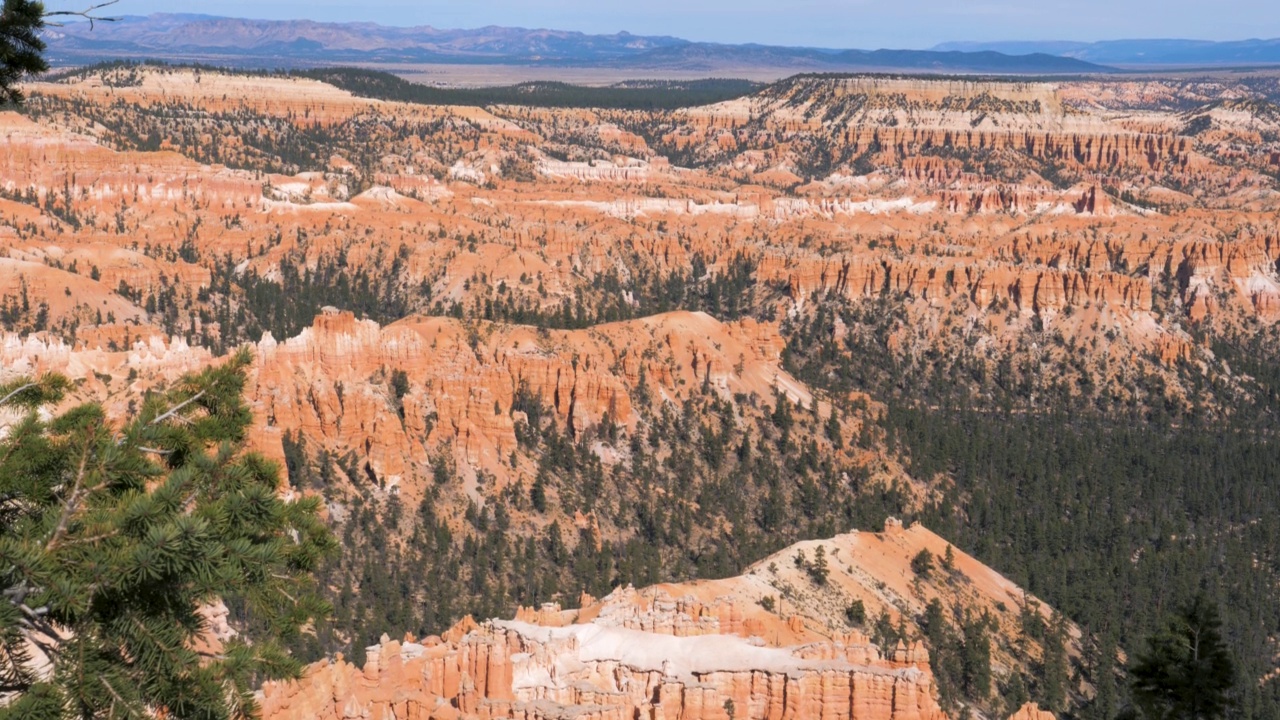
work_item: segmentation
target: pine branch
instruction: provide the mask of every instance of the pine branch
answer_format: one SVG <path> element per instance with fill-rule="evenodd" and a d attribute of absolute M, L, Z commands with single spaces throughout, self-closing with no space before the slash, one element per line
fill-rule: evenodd
<path fill-rule="evenodd" d="M 94 12 L 103 8 L 117 4 L 120 0 L 109 0 L 78 11 L 56 11 L 43 13 L 45 18 L 57 16 L 71 16 L 80 17 L 89 21 L 91 31 L 94 27 L 96 22 L 116 22 L 123 19 L 119 17 L 103 16 L 94 16 Z M 45 25 L 53 27 L 63 27 L 66 23 L 58 22 L 46 22 Z"/>
<path fill-rule="evenodd" d="M 22 441 L 30 434 L 31 428 L 31 423 L 24 423 L 18 427 L 23 431 L 20 435 L 8 438 L 7 448 L 4 455 L 0 460 L 0 467 L 6 464 L 12 457 L 22 446 Z M 5 502 L 12 498 L 6 496 Z"/>
<path fill-rule="evenodd" d="M 105 677 L 99 676 L 99 679 L 103 685 L 113 697 L 113 712 L 115 702 L 119 702 L 124 708 L 127 714 L 141 717 L 145 717 L 147 713 L 141 713 L 131 707 L 131 704 L 120 695 Z"/>
<path fill-rule="evenodd" d="M 52 551 L 65 533 L 69 520 L 79 504 L 85 474 L 92 441 L 92 428 L 90 428 L 89 436 L 86 440 L 84 451 L 81 457 L 80 462 L 72 492 L 65 505 L 57 526 L 52 536 L 45 546 L 44 551 L 47 553 Z"/>
<path fill-rule="evenodd" d="M 5 680 L 0 685 L 0 693 L 23 692 L 30 688 L 31 682 L 30 656 L 26 649 L 20 645 L 16 648 L 11 648 L 9 642 L 0 641 L 0 653 L 3 653 L 4 660 L 0 662 L 0 667 Z M 25 635 L 19 631 L 18 640 L 25 640 Z"/>
<path fill-rule="evenodd" d="M 188 379 L 185 388 L 150 403 L 121 431 L 102 425 L 100 408 L 65 418 L 75 422 L 41 421 L 30 414 L 0 446 L 0 473 L 38 472 L 40 523 L 31 527 L 4 522 L 24 500 L 18 487 L 0 489 L 0 540 L 20 543 L 6 581 L 0 587 L 0 604 L 9 643 L 0 647 L 0 688 L 14 687 L 28 680 L 11 672 L 14 650 L 48 654 L 59 671 L 47 681 L 53 691 L 77 696 L 87 704 L 81 708 L 104 720 L 155 720 L 150 707 L 176 707 L 191 702 L 219 717 L 251 718 L 254 702 L 232 681 L 221 694 L 207 684 L 206 673 L 265 673 L 272 677 L 294 671 L 282 658 L 269 667 L 260 659 L 247 668 L 236 652 L 195 650 L 188 643 L 200 630 L 171 611 L 200 601 L 203 591 L 226 585 L 228 570 L 241 579 L 236 593 L 284 614 L 272 625 L 295 631 L 301 614 L 318 612 L 293 582 L 303 579 L 279 563 L 279 543 L 302 542 L 294 531 L 303 514 L 318 512 L 318 502 L 292 510 L 276 495 L 271 468 L 256 462 L 235 462 L 247 413 L 240 393 L 244 361 Z M 113 557 L 129 509 L 114 501 L 147 495 L 182 516 L 221 509 L 219 498 L 209 496 L 209 487 L 223 488 L 266 512 L 259 528 L 212 524 L 198 546 L 180 542 L 195 526 L 180 518 L 176 532 L 157 527 L 156 553 L 139 560 L 176 575 L 162 587 L 136 587 L 125 581 L 118 603 L 97 603 L 92 600 L 122 579 L 83 577 L 81 559 L 95 564 Z M 25 407 L 53 402 L 63 391 L 56 376 L 29 381 L 24 379 L 0 387 L 0 403 Z M 22 454 L 4 456 L 29 438 L 47 438 L 58 461 L 32 470 Z M 180 454 L 185 462 L 155 468 L 156 454 L 172 460 Z M 223 441 L 215 454 L 198 440 Z M 308 541 L 315 527 L 302 521 Z M 233 552 L 245 555 L 236 562 L 223 556 Z M 128 492 L 106 496 L 118 484 Z M 44 598 L 49 589 L 57 589 L 57 600 Z"/>
<path fill-rule="evenodd" d="M 152 645 L 161 652 L 170 663 L 176 668 L 183 665 L 182 659 L 176 650 L 163 642 L 161 638 L 157 637 L 153 631 L 149 628 L 135 616 L 131 618 L 133 624 Z"/>

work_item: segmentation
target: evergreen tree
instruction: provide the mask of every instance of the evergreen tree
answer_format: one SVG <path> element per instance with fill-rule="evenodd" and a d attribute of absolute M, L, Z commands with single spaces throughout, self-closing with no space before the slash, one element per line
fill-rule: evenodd
<path fill-rule="evenodd" d="M 1003 714 L 1007 717 L 1012 715 L 1028 701 L 1030 697 L 1021 673 L 1010 673 L 1008 682 L 1003 691 L 1004 703 L 1004 710 Z"/>
<path fill-rule="evenodd" d="M 13 699 L 0 718 L 151 718 L 157 715 L 214 720 L 250 717 L 254 711 L 252 689 L 265 678 L 294 676 L 301 665 L 281 648 L 308 620 L 327 614 L 327 607 L 314 596 L 311 572 L 336 545 L 318 517 L 318 500 L 286 501 L 280 498 L 278 467 L 243 449 L 251 417 L 241 397 L 249 355 L 243 351 L 222 365 L 181 381 L 171 391 L 149 395 L 136 415 L 117 427 L 96 404 L 80 405 L 47 420 L 37 411 L 62 400 L 71 384 L 53 375 L 0 387 L 0 405 L 26 412 L 0 443 L 0 688 Z M 257 632 L 228 640 L 216 655 L 201 649 L 209 626 L 200 606 L 222 599 Z M 32 662 L 40 654 L 51 660 L 47 673 Z"/>
<path fill-rule="evenodd" d="M 866 621 L 866 612 L 865 605 L 862 599 L 854 599 L 846 608 L 845 613 L 846 621 L 853 626 L 862 626 Z"/>
<path fill-rule="evenodd" d="M 825 432 L 826 436 L 832 443 L 833 447 L 838 449 L 843 447 L 843 442 L 842 431 L 839 412 L 838 408 L 833 407 L 825 426 Z"/>
<path fill-rule="evenodd" d="M 1067 641 L 1066 618 L 1060 613 L 1055 613 L 1052 624 L 1045 639 L 1042 684 L 1042 694 L 1045 708 L 1055 712 L 1062 712 L 1066 710 L 1069 673 L 1069 660 L 1067 650 Z"/>
<path fill-rule="evenodd" d="M 941 601 L 935 597 L 927 604 L 922 620 L 922 626 L 930 653 L 931 663 L 935 676 L 941 701 L 945 707 L 955 708 L 963 682 L 963 669 L 960 654 L 960 641 L 956 637 L 948 621 Z"/>
<path fill-rule="evenodd" d="M 1116 643 L 1113 633 L 1107 631 L 1100 639 L 1093 664 L 1095 694 L 1090 704 L 1090 712 L 1087 716 L 1092 720 L 1110 720 L 1116 715 L 1117 703 L 1116 670 L 1115 666 L 1116 652 Z"/>
<path fill-rule="evenodd" d="M 963 627 L 963 653 L 962 666 L 965 691 L 971 697 L 985 700 L 990 695 L 991 683 L 991 650 L 987 617 L 978 617 L 966 618 Z"/>
<path fill-rule="evenodd" d="M 808 569 L 809 575 L 816 584 L 821 585 L 825 585 L 829 575 L 829 568 L 824 547 L 819 545 L 815 551 L 815 556 L 813 564 Z"/>
<path fill-rule="evenodd" d="M 544 477 L 540 471 L 536 476 L 530 492 L 530 496 L 531 502 L 535 510 L 540 513 L 545 513 L 547 510 L 547 502 Z"/>
<path fill-rule="evenodd" d="M 1132 689 L 1135 702 L 1143 717 L 1149 720 L 1205 720 L 1224 717 L 1230 705 L 1230 692 L 1234 681 L 1235 669 L 1220 632 L 1221 623 L 1217 607 L 1201 593 L 1190 604 L 1170 618 L 1165 629 L 1149 638 L 1147 651 L 1138 657 L 1131 671 Z"/>
<path fill-rule="evenodd" d="M 928 577 L 933 568 L 933 554 L 927 549 L 922 549 L 919 553 L 912 558 L 911 567 L 915 574 L 924 577 Z"/>
<path fill-rule="evenodd" d="M 0 106 L 22 102 L 22 93 L 14 86 L 27 76 L 43 72 L 49 68 L 43 56 L 45 45 L 39 34 L 44 25 L 44 8 L 42 3 L 31 0 L 5 0 L 0 12 Z"/>

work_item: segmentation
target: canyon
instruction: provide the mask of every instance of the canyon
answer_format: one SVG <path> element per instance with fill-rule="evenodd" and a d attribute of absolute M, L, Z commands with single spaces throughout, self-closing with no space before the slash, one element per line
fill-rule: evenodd
<path fill-rule="evenodd" d="M 4 379 L 57 371 L 75 380 L 71 401 L 100 400 L 115 418 L 130 416 L 142 396 L 247 347 L 253 449 L 282 466 L 290 496 L 319 497 L 347 552 L 319 578 L 336 610 L 296 651 L 321 662 L 298 687 L 269 687 L 262 701 L 277 717 L 698 717 L 856 717 L 933 720 L 963 712 L 1005 718 L 1033 699 L 1061 713 L 1089 705 L 1116 683 L 1115 668 L 1155 621 L 1134 608 L 1172 606 L 1185 585 L 1153 581 L 1161 553 L 1190 552 L 1181 568 L 1260 557 L 1227 573 L 1258 611 L 1231 626 L 1258 679 L 1274 670 L 1269 535 L 1270 490 L 1236 478 L 1227 458 L 1197 475 L 1222 485 L 1159 485 L 1215 450 L 1185 442 L 1190 428 L 1225 427 L 1215 446 L 1268 450 L 1280 297 L 1280 90 L 1270 75 L 1223 78 L 956 79 L 898 76 L 798 76 L 732 100 L 675 110 L 490 104 L 447 106 L 378 99 L 299 75 L 124 65 L 76 70 L 28 84 L 24 110 L 0 113 L 0 351 Z M 974 693 L 955 666 L 964 632 L 990 638 L 991 692 Z M 1061 455 L 1035 458 L 1036 442 L 981 444 L 977 427 L 1034 428 L 1051 421 Z M 648 657 L 623 658 L 631 631 L 662 649 L 716 661 L 667 671 Z M 1062 477 L 1052 473 L 1097 450 L 1146 454 Z M 1067 614 L 1059 673 L 1074 682 L 1050 683 L 1045 639 Z M 932 580 L 911 568 L 923 549 L 951 566 Z M 821 545 L 832 573 L 819 587 L 806 568 Z M 878 527 L 891 515 L 909 526 L 838 536 L 849 527 Z M 721 656 L 759 659 L 759 667 L 720 665 Z M 947 631 L 923 621 L 935 599 Z M 1034 603 L 992 567 L 1046 600 Z M 1183 507 L 1143 514 L 1163 499 Z M 845 618 L 856 599 L 866 617 Z"/>

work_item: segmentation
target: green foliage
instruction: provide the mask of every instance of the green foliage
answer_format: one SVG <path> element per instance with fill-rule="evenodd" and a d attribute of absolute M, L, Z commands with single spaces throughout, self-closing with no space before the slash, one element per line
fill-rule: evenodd
<path fill-rule="evenodd" d="M 942 480 L 940 497 L 915 517 L 929 527 L 1083 626 L 1086 651 L 1079 664 L 1056 653 L 1057 635 L 1030 601 L 1024 608 L 1022 630 L 1029 640 L 1050 644 L 1050 663 L 1024 684 L 1032 701 L 1091 718 L 1109 717 L 1128 703 L 1129 687 L 1115 661 L 1117 649 L 1135 651 L 1164 623 L 1162 608 L 1178 607 L 1203 589 L 1222 608 L 1223 636 L 1244 677 L 1261 678 L 1274 668 L 1273 628 L 1280 627 L 1280 607 L 1273 590 L 1280 578 L 1280 526 L 1270 521 L 1280 510 L 1280 489 L 1273 480 L 1280 463 L 1280 365 L 1276 361 L 1280 331 L 1264 328 L 1243 337 L 1230 334 L 1207 337 L 1215 356 L 1236 374 L 1236 380 L 1184 366 L 1171 369 L 1195 406 L 1170 403 L 1167 378 L 1132 367 L 1104 367 L 1124 388 L 1122 394 L 1049 372 L 1020 354 L 994 356 L 967 349 L 962 333 L 933 340 L 951 349 L 946 352 L 897 353 L 889 339 L 910 329 L 905 301 L 888 296 L 854 303 L 823 299 L 809 305 L 811 315 L 784 324 L 789 344 L 784 359 L 795 376 L 835 396 L 859 389 L 887 407 L 878 426 L 892 452 L 901 452 L 913 477 Z M 1280 686 L 1274 683 L 1237 684 L 1241 717 L 1280 717 Z M 1100 689 L 1091 706 L 1078 690 L 1087 684 Z M 832 335 L 837 317 L 848 331 Z M 1029 329 L 1026 343 L 1044 340 Z"/>
<path fill-rule="evenodd" d="M 911 561 L 911 568 L 916 575 L 923 577 L 927 577 L 931 574 L 934 565 L 933 554 L 927 549 L 923 549 L 913 557 Z"/>
<path fill-rule="evenodd" d="M 847 622 L 852 626 L 862 626 L 866 621 L 866 611 L 864 602 L 860 599 L 855 599 L 845 608 L 845 617 Z"/>
<path fill-rule="evenodd" d="M 991 693 L 991 645 L 988 633 L 988 619 L 982 616 L 965 617 L 962 627 L 963 654 L 961 660 L 963 684 L 967 696 L 971 698 L 986 699 Z"/>
<path fill-rule="evenodd" d="M 747 255 L 739 254 L 727 259 L 721 272 L 708 272 L 706 259 L 695 253 L 689 271 L 677 270 L 658 272 L 639 256 L 629 258 L 626 279 L 615 270 L 596 275 L 588 286 L 577 288 L 574 299 L 565 298 L 558 307 L 544 307 L 529 296 L 517 297 L 513 292 L 478 302 L 473 314 L 484 319 L 549 328 L 578 329 L 678 310 L 703 311 L 723 320 L 736 320 L 753 314 L 759 290 L 753 276 L 757 262 Z M 444 307 L 437 304 L 432 313 L 443 314 Z"/>
<path fill-rule="evenodd" d="M 254 271 L 237 272 L 235 262 L 228 256 L 218 263 L 208 293 L 214 307 L 212 317 L 223 330 L 221 336 L 205 339 L 204 343 L 218 350 L 235 346 L 245 340 L 256 342 L 267 331 L 277 338 L 295 337 L 304 327 L 309 327 L 325 306 L 333 306 L 386 325 L 410 314 L 407 292 L 400 284 L 405 264 L 404 254 L 397 253 L 390 257 L 380 247 L 367 264 L 357 269 L 348 266 L 345 252 L 321 256 L 311 262 L 302 251 L 290 252 L 278 265 L 278 279 L 269 278 Z M 392 390 L 397 393 L 402 387 L 392 377 Z"/>
<path fill-rule="evenodd" d="M 252 689 L 265 678 L 293 676 L 301 667 L 278 642 L 296 636 L 302 624 L 328 611 L 315 594 L 311 573 L 336 545 L 319 519 L 316 500 L 284 501 L 278 496 L 278 467 L 242 450 L 250 415 L 241 398 L 249 355 L 241 352 L 222 365 L 187 378 L 167 392 L 150 394 L 137 414 L 116 428 L 97 405 L 79 405 L 45 421 L 36 410 L 63 398 L 67 381 L 53 376 L 0 388 L 4 405 L 27 412 L 0 444 L 0 589 L 0 685 L 20 697 L 0 717 L 152 718 L 155 708 L 181 718 L 248 718 L 254 711 Z M 222 599 L 257 632 L 228 641 L 217 656 L 198 650 L 196 643 L 209 628 L 199 606 Z M 30 666 L 32 644 L 53 660 L 52 674 L 42 676 Z"/>
<path fill-rule="evenodd" d="M 407 372 L 402 369 L 397 368 L 391 372 L 390 381 L 390 386 L 394 400 L 394 405 L 401 420 L 405 419 L 404 397 L 407 395 L 410 389 L 410 385 Z"/>
<path fill-rule="evenodd" d="M 959 632 L 948 620 L 941 601 L 935 597 L 928 604 L 920 621 L 930 653 L 931 665 L 936 679 L 940 697 L 945 709 L 957 710 L 961 698 L 984 705 L 990 696 L 992 684 L 990 622 L 985 616 L 961 612 Z"/>
<path fill-rule="evenodd" d="M 5 0 L 0 12 L 0 106 L 22 102 L 24 96 L 15 86 L 27 76 L 47 71 L 48 67 L 43 55 L 46 46 L 39 33 L 44 26 L 44 7 L 42 3 L 34 0 Z"/>
<path fill-rule="evenodd" d="M 391 385 L 396 401 L 402 401 L 407 394 L 410 388 L 407 372 L 402 369 L 394 369 L 391 374 Z"/>
<path fill-rule="evenodd" d="M 1067 708 L 1069 674 L 1070 672 L 1067 643 L 1066 619 L 1059 613 L 1054 616 L 1053 624 L 1047 632 L 1044 647 L 1044 655 L 1041 676 L 1041 694 L 1045 708 L 1055 712 L 1064 712 Z"/>
<path fill-rule="evenodd" d="M 875 622 L 872 629 L 872 641 L 881 648 L 895 648 L 898 643 L 906 639 L 906 633 L 903 627 L 895 626 L 886 609 L 882 609 Z"/>
<path fill-rule="evenodd" d="M 1117 650 L 1113 632 L 1104 632 L 1097 642 L 1096 647 L 1091 647 L 1092 657 L 1086 658 L 1085 664 L 1094 669 L 1095 696 L 1089 708 L 1088 717 L 1092 720 L 1111 720 L 1116 714 L 1118 706 L 1118 691 L 1116 674 L 1116 660 Z"/>
<path fill-rule="evenodd" d="M 420 636 L 441 633 L 468 613 L 478 617 L 509 617 L 517 607 L 556 601 L 570 608 L 583 591 L 600 598 L 617 587 L 737 575 L 757 560 L 801 540 L 829 538 L 844 528 L 881 526 L 887 516 L 901 516 L 908 496 L 904 488 L 870 482 L 864 466 L 837 464 L 815 449 L 822 440 L 822 421 L 809 412 L 793 413 L 789 449 L 779 452 L 769 401 L 743 398 L 736 404 L 715 393 L 695 393 L 683 403 L 635 407 L 643 419 L 638 430 L 620 429 L 619 443 L 628 446 L 630 463 L 626 467 L 605 465 L 593 448 L 601 431 L 568 426 L 526 386 L 517 384 L 510 412 L 518 414 L 516 456 L 521 468 L 537 466 L 524 483 L 508 485 L 483 507 L 468 503 L 466 482 L 454 468 L 450 450 L 434 452 L 428 491 L 415 513 L 371 484 L 359 460 L 330 457 L 312 443 L 310 477 L 347 477 L 347 481 L 324 487 L 334 505 L 344 552 L 320 570 L 319 579 L 335 608 L 332 620 L 317 623 L 317 635 L 301 638 L 294 648 L 308 659 L 339 651 L 359 664 L 364 649 L 390 628 Z M 578 512 L 593 514 L 601 530 L 580 532 L 562 521 Z M 545 499 L 545 525 L 528 527 Z M 464 509 L 462 523 L 455 520 L 455 507 Z M 812 551 L 803 567 L 814 567 Z"/>
<path fill-rule="evenodd" d="M 935 675 L 941 702 L 946 708 L 956 708 L 963 685 L 963 670 L 962 666 L 963 640 L 947 620 L 943 606 L 939 599 L 933 597 L 926 607 L 921 621 L 921 625 L 930 654 L 931 666 Z"/>
<path fill-rule="evenodd" d="M 827 420 L 824 431 L 827 438 L 837 450 L 843 447 L 842 431 L 838 409 L 833 407 L 832 411 Z"/>
<path fill-rule="evenodd" d="M 545 513 L 547 510 L 546 483 L 544 474 L 540 473 L 536 477 L 531 489 L 531 503 L 534 509 L 540 513 Z"/>
<path fill-rule="evenodd" d="M 1207 720 L 1224 717 L 1232 704 L 1230 692 L 1235 680 L 1235 666 L 1221 634 L 1221 622 L 1217 607 L 1202 593 L 1169 619 L 1163 630 L 1149 638 L 1147 650 L 1138 657 L 1130 671 L 1134 701 L 1145 720 Z"/>
<path fill-rule="evenodd" d="M 824 545 L 819 545 L 815 551 L 814 562 L 807 567 L 807 571 L 813 582 L 819 585 L 825 585 L 829 575 L 829 568 Z"/>

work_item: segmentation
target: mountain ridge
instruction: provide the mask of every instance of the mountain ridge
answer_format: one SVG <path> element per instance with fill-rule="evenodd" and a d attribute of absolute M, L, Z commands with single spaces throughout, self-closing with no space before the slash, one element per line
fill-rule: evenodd
<path fill-rule="evenodd" d="M 384 26 L 371 23 L 325 23 L 307 20 L 254 20 L 196 15 L 159 14 L 147 16 L 127 16 L 114 25 L 78 23 L 45 33 L 54 65 L 72 65 L 125 56 L 142 59 L 210 59 L 228 64 L 278 67 L 355 62 L 543 65 L 547 66 L 715 70 L 728 67 L 772 67 L 787 70 L 912 69 L 916 70 L 1068 74 L 1104 73 L 1112 70 L 1090 62 L 1038 53 L 1016 56 L 988 51 L 974 52 L 876 49 L 872 50 L 787 47 L 758 44 L 734 45 L 692 41 L 669 36 L 644 36 L 623 32 L 603 36 L 571 31 L 490 26 L 469 30 Z"/>
<path fill-rule="evenodd" d="M 971 52 L 991 51 L 1009 54 L 1044 53 L 1109 65 L 1227 65 L 1280 63 L 1280 39 L 1250 39 L 1227 41 L 1214 41 L 1176 38 L 1153 38 L 1149 39 L 1121 39 L 1092 42 L 1068 41 L 1007 41 L 985 42 L 950 42 L 937 45 L 929 49 L 940 52 L 951 51 Z"/>

